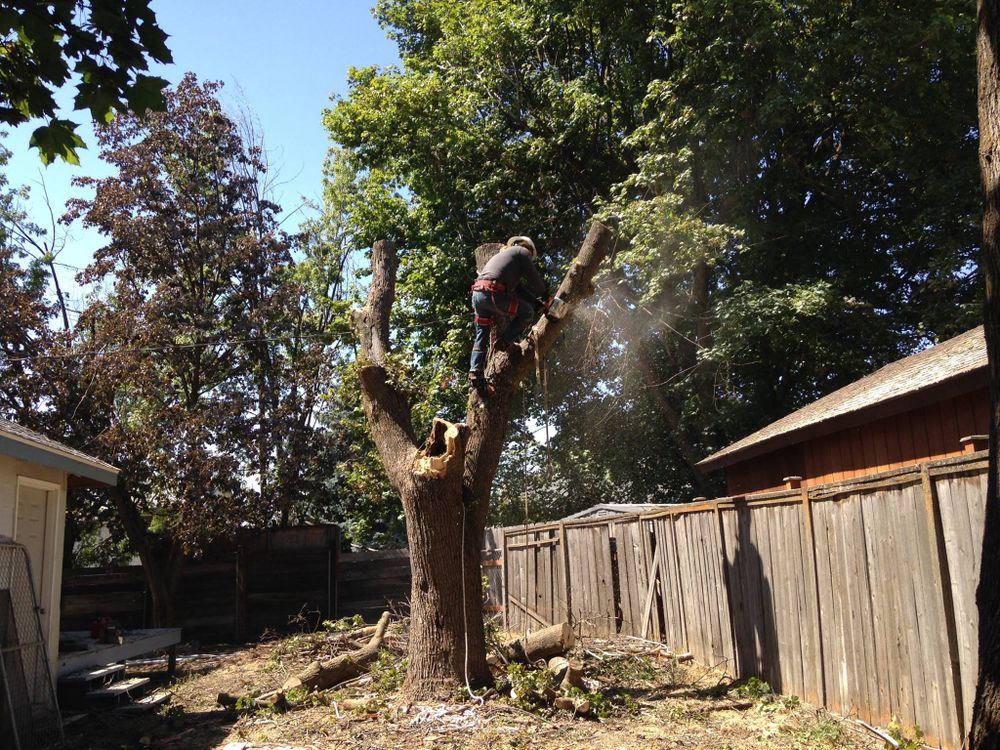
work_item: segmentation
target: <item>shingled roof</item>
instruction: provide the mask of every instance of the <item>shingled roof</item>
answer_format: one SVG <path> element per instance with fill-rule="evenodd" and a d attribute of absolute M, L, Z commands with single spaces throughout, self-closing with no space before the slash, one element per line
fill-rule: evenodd
<path fill-rule="evenodd" d="M 983 327 L 980 326 L 945 342 L 885 366 L 872 374 L 838 390 L 778 420 L 700 461 L 697 465 L 704 469 L 718 469 L 794 443 L 808 436 L 827 434 L 846 427 L 849 419 L 877 406 L 884 409 L 898 403 L 902 412 L 903 404 L 931 389 L 937 389 L 953 381 L 962 380 L 987 369 L 987 355 Z"/>
<path fill-rule="evenodd" d="M 118 468 L 96 458 L 8 420 L 0 419 L 0 454 L 10 455 L 19 459 L 62 470 L 76 476 L 94 480 L 102 484 L 113 486 L 117 483 Z"/>

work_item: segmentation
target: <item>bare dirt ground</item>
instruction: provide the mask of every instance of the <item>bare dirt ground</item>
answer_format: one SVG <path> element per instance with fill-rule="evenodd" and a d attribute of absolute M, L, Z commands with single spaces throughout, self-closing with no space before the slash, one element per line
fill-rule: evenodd
<path fill-rule="evenodd" d="M 509 690 L 495 691 L 482 703 L 457 696 L 451 703 L 428 706 L 407 704 L 397 690 L 406 665 L 399 653 L 401 636 L 380 658 L 371 674 L 332 692 L 296 695 L 288 710 L 248 708 L 254 697 L 275 688 L 310 661 L 330 655 L 325 633 L 296 636 L 210 657 L 182 660 L 171 686 L 172 700 L 156 713 L 132 715 L 110 710 L 92 714 L 67 728 L 68 750 L 129 750 L 143 748 L 167 748 L 181 750 L 254 750 L 280 748 L 486 748 L 490 750 L 592 748 L 610 750 L 647 750 L 651 748 L 710 748 L 714 750 L 763 750 L 773 748 L 835 748 L 875 750 L 885 745 L 860 727 L 794 699 L 769 695 L 759 683 L 733 684 L 720 669 L 678 663 L 655 648 L 637 642 L 589 640 L 584 644 L 588 678 L 600 684 L 597 710 L 604 716 L 584 718 L 548 707 L 527 710 L 510 699 Z M 221 692 L 243 697 L 237 710 L 223 710 L 216 702 Z"/>

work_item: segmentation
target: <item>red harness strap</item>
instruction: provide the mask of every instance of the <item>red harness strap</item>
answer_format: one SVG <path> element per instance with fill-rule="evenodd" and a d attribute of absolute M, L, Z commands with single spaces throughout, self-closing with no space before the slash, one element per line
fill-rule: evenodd
<path fill-rule="evenodd" d="M 490 293 L 494 308 L 499 309 L 496 303 L 495 293 L 506 293 L 506 286 L 501 282 L 495 280 L 485 279 L 476 279 L 471 286 L 471 291 L 481 291 Z M 508 317 L 512 317 L 516 314 L 518 307 L 518 302 L 516 296 L 511 296 L 511 300 L 505 313 Z M 485 318 L 475 315 L 475 324 L 485 326 L 492 326 L 495 321 L 494 317 Z"/>
<path fill-rule="evenodd" d="M 506 286 L 501 282 L 489 279 L 476 279 L 471 286 L 471 291 L 487 291 L 493 293 L 497 292 L 502 293 L 506 292 Z"/>

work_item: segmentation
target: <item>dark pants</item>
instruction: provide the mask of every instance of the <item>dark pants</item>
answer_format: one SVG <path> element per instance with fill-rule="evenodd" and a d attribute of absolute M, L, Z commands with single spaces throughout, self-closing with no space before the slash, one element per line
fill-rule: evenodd
<path fill-rule="evenodd" d="M 472 296 L 472 307 L 476 316 L 475 337 L 471 355 L 470 372 L 483 373 L 487 362 L 490 330 L 499 318 L 509 318 L 509 323 L 501 335 L 498 343 L 501 347 L 505 347 L 517 339 L 534 318 L 534 309 L 531 303 L 522 297 L 505 293 L 493 293 L 485 291 L 473 291 Z"/>

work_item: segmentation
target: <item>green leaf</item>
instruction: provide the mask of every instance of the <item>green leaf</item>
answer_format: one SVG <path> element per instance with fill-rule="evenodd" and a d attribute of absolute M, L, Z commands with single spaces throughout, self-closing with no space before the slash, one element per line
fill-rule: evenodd
<path fill-rule="evenodd" d="M 42 162 L 47 165 L 57 158 L 74 165 L 79 165 L 79 157 L 76 149 L 86 148 L 85 143 L 75 132 L 77 125 L 71 121 L 60 119 L 52 119 L 48 125 L 37 128 L 33 133 L 29 143 L 30 147 L 37 148 Z"/>
<path fill-rule="evenodd" d="M 163 111 L 165 104 L 163 89 L 169 84 L 164 78 L 141 75 L 136 76 L 135 83 L 126 89 L 125 95 L 131 109 L 138 114 L 143 114 L 148 110 Z"/>

